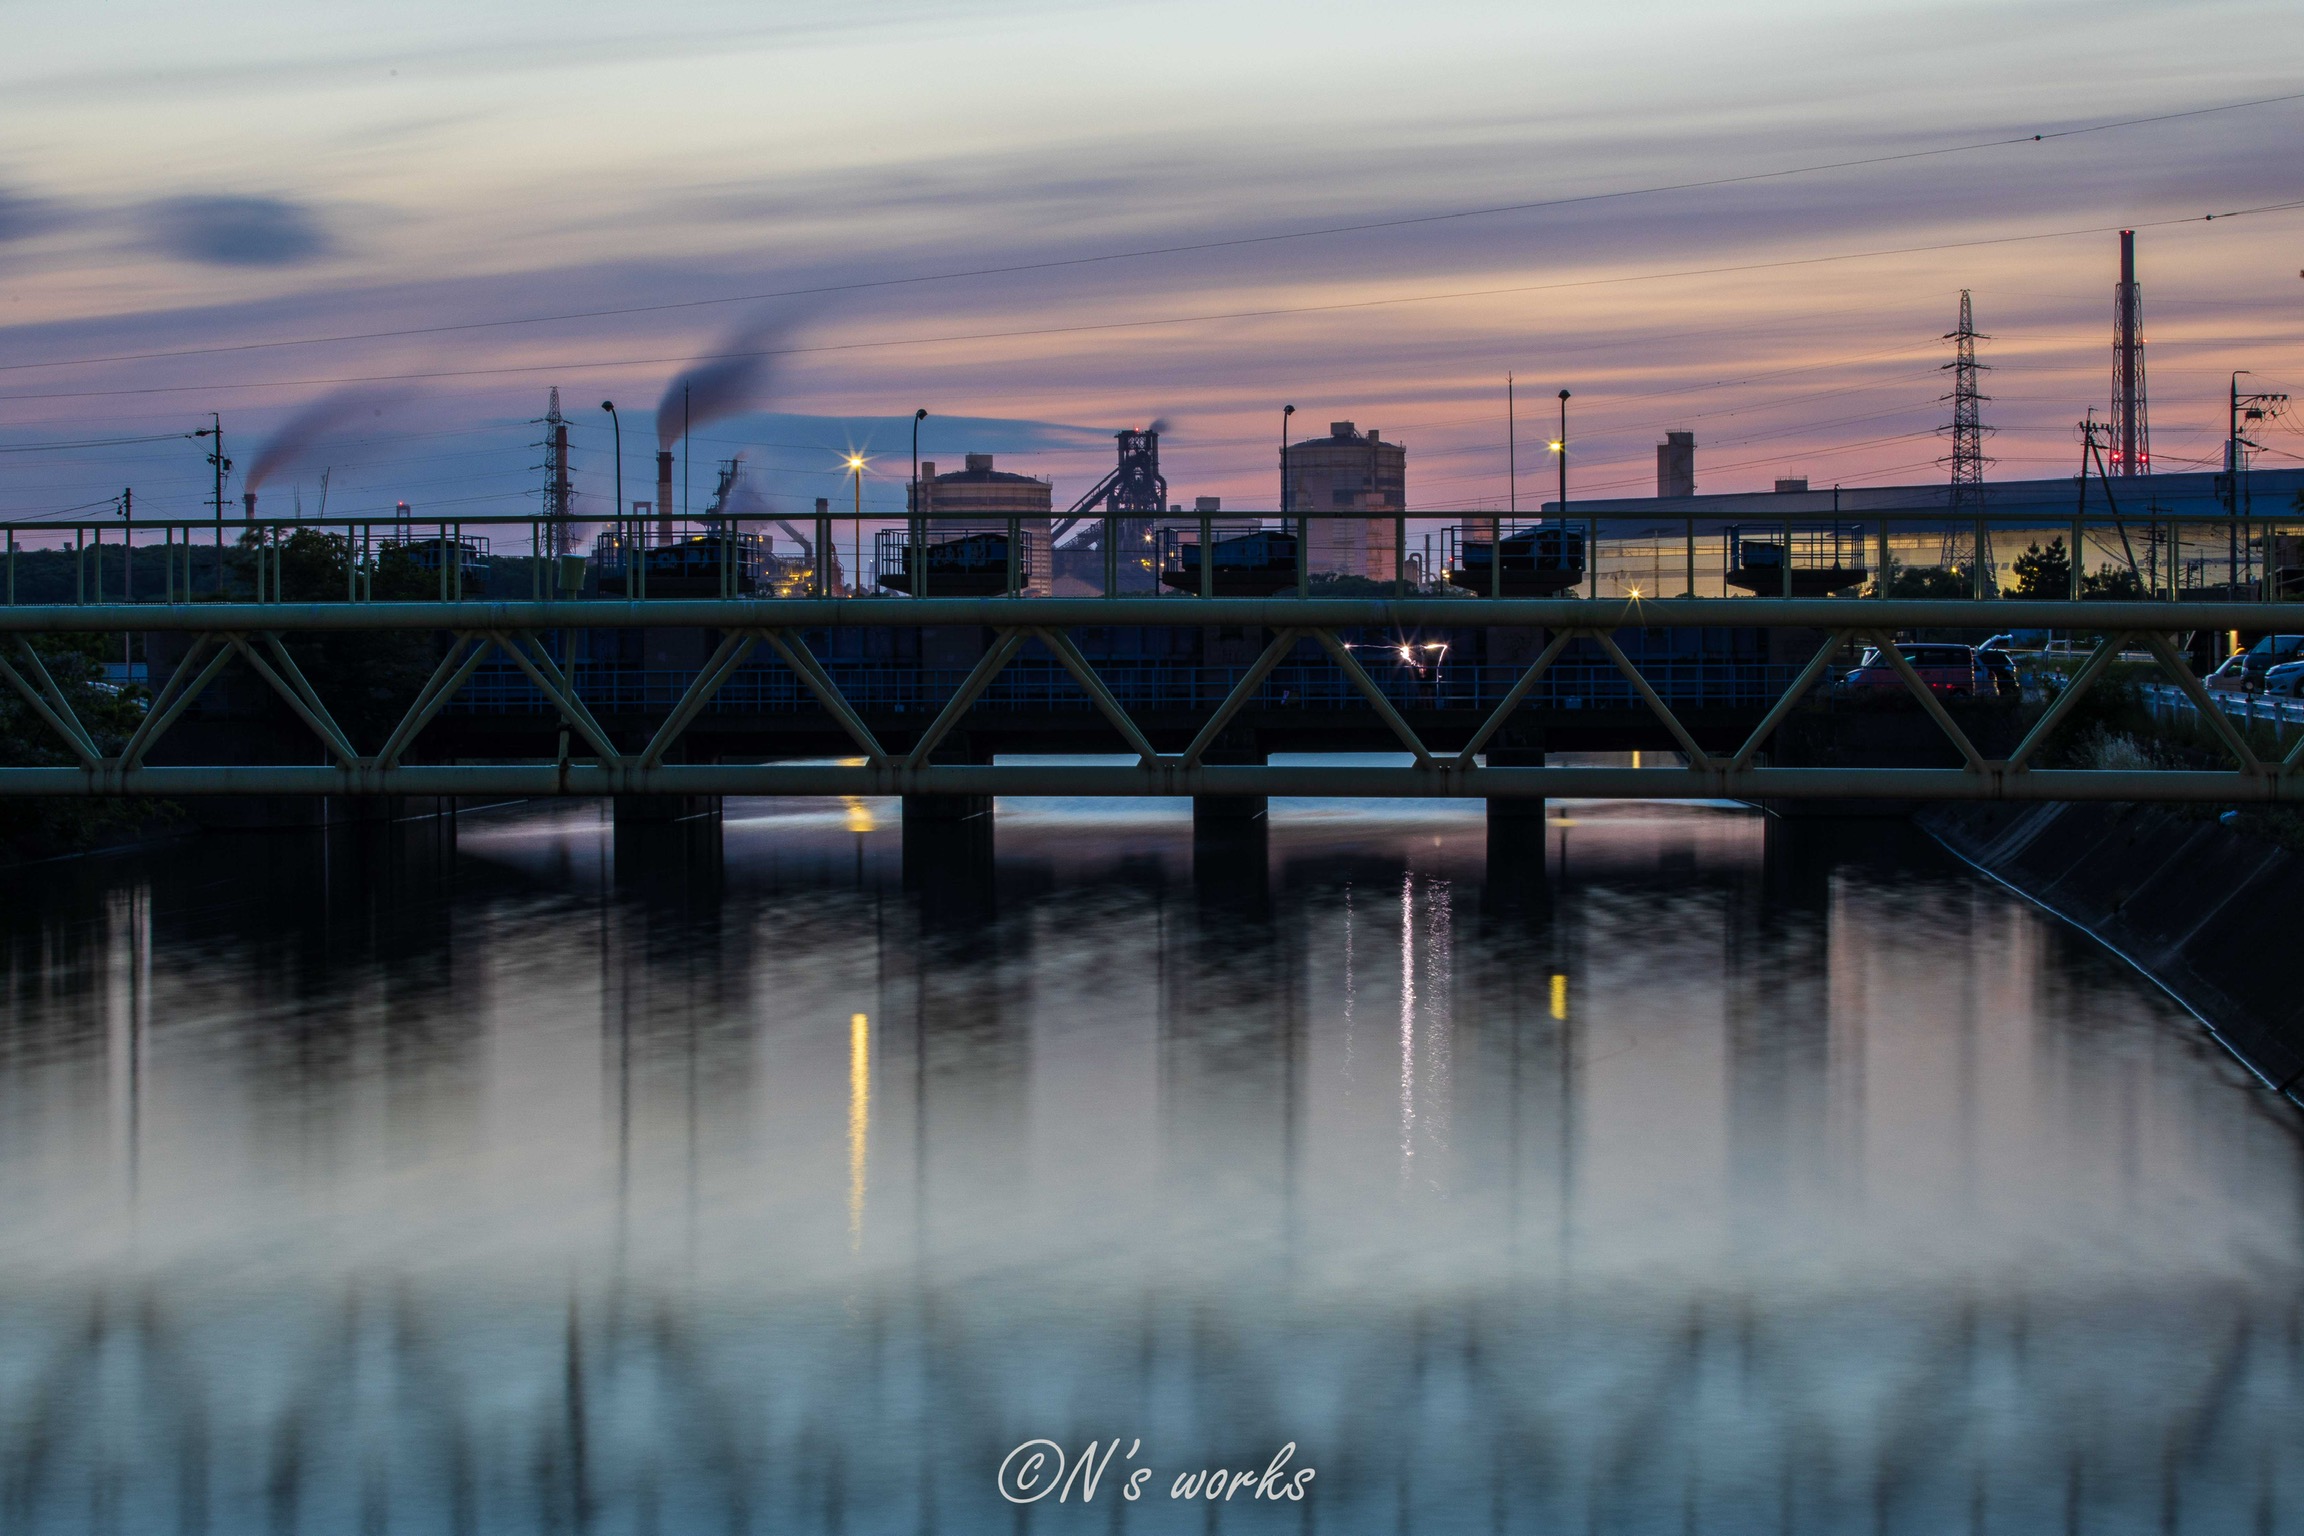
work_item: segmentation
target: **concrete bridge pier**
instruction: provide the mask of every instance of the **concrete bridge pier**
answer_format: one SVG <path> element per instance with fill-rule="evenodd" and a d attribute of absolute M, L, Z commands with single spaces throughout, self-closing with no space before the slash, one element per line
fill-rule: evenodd
<path fill-rule="evenodd" d="M 917 900 L 922 924 L 931 931 L 966 932 L 982 927 L 994 918 L 996 902 L 996 839 L 992 796 L 904 796 L 901 832 L 902 887 Z"/>
<path fill-rule="evenodd" d="M 722 814 L 722 802 L 719 796 L 667 795 L 618 795 L 613 798 L 613 820 L 616 827 L 665 825 L 698 821 L 718 821 Z"/>
<path fill-rule="evenodd" d="M 1487 835 L 1487 883 L 1494 891 L 1515 888 L 1532 880 L 1540 887 L 1543 879 L 1548 802 L 1540 797 L 1490 799 L 1486 801 Z M 1485 755 L 1489 766 L 1542 767 L 1546 754 L 1539 748 L 1519 746 L 1489 749 Z"/>
<path fill-rule="evenodd" d="M 1268 798 L 1260 795 L 1203 795 L 1192 796 L 1194 830 L 1196 842 L 1204 836 L 1228 836 L 1252 828 L 1260 835 L 1268 816 Z M 1215 747 L 1203 754 L 1202 762 L 1210 766 L 1264 765 L 1268 757 L 1262 750 Z"/>
<path fill-rule="evenodd" d="M 1204 910 L 1258 922 L 1269 916 L 1270 902 L 1268 797 L 1260 796 L 1198 795 L 1193 797 L 1193 872 L 1196 897 Z M 1263 765 L 1267 755 L 1259 750 L 1217 748 L 1204 755 L 1204 762 L 1223 765 Z"/>
<path fill-rule="evenodd" d="M 903 829 L 908 839 L 917 828 L 966 827 L 980 822 L 979 832 L 989 837 L 995 810 L 995 797 L 987 795 L 910 793 L 900 796 Z M 991 753 L 963 741 L 949 741 L 932 755 L 931 762 L 940 765 L 966 764 L 984 766 L 994 761 Z"/>
<path fill-rule="evenodd" d="M 988 795 L 908 794 L 901 796 L 902 881 L 905 890 L 917 898 L 922 922 L 930 929 L 966 931 L 992 920 L 996 887 L 996 798 Z M 964 745 L 935 755 L 935 761 L 990 762 L 992 755 Z"/>

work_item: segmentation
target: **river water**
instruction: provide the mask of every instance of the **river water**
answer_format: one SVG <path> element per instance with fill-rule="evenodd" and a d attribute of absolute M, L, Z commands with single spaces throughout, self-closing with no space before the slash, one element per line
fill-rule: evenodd
<path fill-rule="evenodd" d="M 994 848 L 905 849 L 892 803 L 731 802 L 720 841 L 677 827 L 615 832 L 593 806 L 489 812 L 367 836 L 219 835 L 11 876 L 0 1104 L 0 1528 L 10 1532 L 2303 1531 L 2304 1151 L 2297 1124 L 2180 1009 L 2096 946 L 1894 828 L 1784 824 L 1732 806 L 1563 803 L 1491 880 L 1478 809 L 1276 802 L 1268 840 L 1194 851 L 1188 813 L 1166 804 L 1003 803 Z"/>

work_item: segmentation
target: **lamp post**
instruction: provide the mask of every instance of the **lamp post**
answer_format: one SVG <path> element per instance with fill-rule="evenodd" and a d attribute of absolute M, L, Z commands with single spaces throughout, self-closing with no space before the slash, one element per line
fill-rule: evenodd
<path fill-rule="evenodd" d="M 851 452 L 846 458 L 846 466 L 852 476 L 854 484 L 854 526 L 858 581 L 862 579 L 861 484 L 861 475 L 866 462 L 862 455 Z"/>
<path fill-rule="evenodd" d="M 616 517 L 619 546 L 623 549 L 627 564 L 626 578 L 629 583 L 630 542 L 624 523 L 626 514 L 622 473 L 620 418 L 612 401 L 603 400 L 601 408 L 611 416 L 614 437 Z"/>
<path fill-rule="evenodd" d="M 1563 389 L 1558 393 L 1559 419 L 1557 437 L 1547 445 L 1556 458 L 1557 472 L 1557 507 L 1564 527 L 1568 512 L 1568 433 L 1566 423 L 1567 403 L 1571 397 L 1570 391 Z M 1587 555 L 1586 559 L 1588 595 L 1597 597 L 1597 565 L 1598 549 L 1596 528 L 1590 528 L 1587 535 Z"/>
<path fill-rule="evenodd" d="M 1283 409 L 1281 444 L 1282 495 L 1280 506 L 1284 516 L 1292 511 L 1292 487 L 1289 475 L 1289 422 L 1297 408 L 1292 404 L 1286 404 Z"/>
<path fill-rule="evenodd" d="M 919 426 L 928 414 L 925 407 L 916 409 L 912 421 L 912 462 L 908 509 L 908 547 L 912 553 L 909 562 L 913 570 L 913 590 L 916 596 L 921 592 L 925 573 L 925 555 L 922 548 L 925 542 L 925 522 L 920 493 L 919 464 Z"/>

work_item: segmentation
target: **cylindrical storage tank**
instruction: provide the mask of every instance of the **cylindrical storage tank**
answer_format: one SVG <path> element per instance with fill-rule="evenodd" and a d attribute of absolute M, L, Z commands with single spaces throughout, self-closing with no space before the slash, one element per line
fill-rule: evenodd
<path fill-rule="evenodd" d="M 1405 513 L 1405 444 L 1384 440 L 1374 428 L 1363 434 L 1349 421 L 1331 422 L 1329 436 L 1292 443 L 1286 453 L 1283 504 L 1299 513 L 1347 515 L 1307 517 L 1306 557 L 1311 574 L 1347 575 L 1388 582 L 1394 578 L 1397 519 Z"/>

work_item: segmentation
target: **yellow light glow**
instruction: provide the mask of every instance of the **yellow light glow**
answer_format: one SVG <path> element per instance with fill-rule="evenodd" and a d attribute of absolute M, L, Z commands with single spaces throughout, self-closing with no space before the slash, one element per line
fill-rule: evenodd
<path fill-rule="evenodd" d="M 850 470 L 860 471 L 865 465 L 866 461 L 861 455 L 850 454 L 845 462 Z"/>
<path fill-rule="evenodd" d="M 1629 596 L 1635 599 L 1642 597 L 1641 589 L 1636 586 L 1628 588 Z"/>
<path fill-rule="evenodd" d="M 1568 979 L 1564 973 L 1554 973 L 1550 979 L 1550 1016 L 1557 1021 L 1566 1021 L 1568 1014 Z"/>
<path fill-rule="evenodd" d="M 1565 446 L 1561 440 L 1550 440 L 1547 445 L 1548 450 L 1555 453 L 1561 452 Z"/>
<path fill-rule="evenodd" d="M 851 1095 L 849 1115 L 849 1162 L 850 1180 L 848 1206 L 852 1250 L 860 1245 L 867 1184 L 871 1082 L 870 1077 L 871 1036 L 868 1015 L 856 1012 L 851 1019 Z"/>

